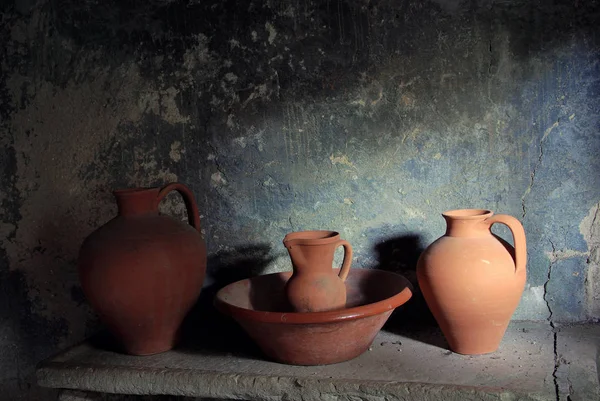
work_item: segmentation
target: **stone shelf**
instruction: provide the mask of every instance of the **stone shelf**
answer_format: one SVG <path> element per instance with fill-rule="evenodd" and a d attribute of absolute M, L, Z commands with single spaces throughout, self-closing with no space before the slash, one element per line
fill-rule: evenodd
<path fill-rule="evenodd" d="M 406 332 L 381 331 L 369 351 L 354 360 L 334 365 L 310 367 L 290 366 L 269 361 L 239 332 L 214 337 L 213 343 L 202 336 L 196 340 L 204 345 L 193 347 L 183 345 L 175 350 L 154 356 L 140 357 L 127 356 L 110 350 L 111 345 L 95 339 L 81 344 L 41 364 L 37 371 L 39 386 L 102 393 L 144 395 L 167 395 L 229 399 L 306 401 L 315 400 L 545 400 L 600 400 L 597 366 L 600 342 L 600 325 L 595 324 L 558 327 L 554 330 L 545 322 L 513 322 L 509 328 L 499 350 L 493 354 L 478 356 L 463 356 L 449 352 L 439 331 L 433 328 Z"/>

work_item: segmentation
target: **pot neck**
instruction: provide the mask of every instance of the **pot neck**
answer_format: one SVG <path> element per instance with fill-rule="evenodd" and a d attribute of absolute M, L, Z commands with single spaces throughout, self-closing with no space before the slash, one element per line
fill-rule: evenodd
<path fill-rule="evenodd" d="M 290 233 L 286 235 L 283 241 L 284 245 L 288 249 L 293 246 L 306 245 L 310 246 L 327 245 L 335 243 L 340 239 L 339 233 L 335 231 L 323 230 L 314 230 L 310 231 L 302 231 Z"/>
<path fill-rule="evenodd" d="M 146 215 L 158 215 L 158 196 L 160 188 L 135 188 L 133 189 L 129 189 L 117 190 L 113 192 L 117 202 L 119 215 L 127 217 Z"/>
<path fill-rule="evenodd" d="M 446 236 L 457 237 L 481 237 L 490 235 L 490 225 L 486 223 L 486 220 L 494 214 L 490 210 L 475 209 L 451 210 L 442 214 L 447 223 Z"/>

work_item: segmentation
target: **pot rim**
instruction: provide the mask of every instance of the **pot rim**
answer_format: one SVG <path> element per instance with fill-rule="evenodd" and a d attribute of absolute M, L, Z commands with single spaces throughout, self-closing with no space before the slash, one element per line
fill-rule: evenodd
<path fill-rule="evenodd" d="M 220 312 L 241 320 L 265 323 L 282 324 L 324 324 L 355 320 L 381 314 L 394 309 L 406 303 L 413 296 L 413 289 L 411 284 L 404 276 L 394 273 L 377 269 L 354 269 L 358 270 L 373 271 L 383 275 L 394 276 L 394 279 L 399 279 L 405 287 L 399 292 L 393 296 L 380 301 L 354 307 L 337 310 L 320 312 L 283 312 L 261 311 L 239 307 L 231 304 L 221 299 L 220 294 L 228 287 L 244 281 L 251 280 L 252 278 L 243 279 L 230 284 L 218 291 L 214 299 L 214 305 Z M 266 276 L 277 275 L 289 272 L 270 273 Z"/>
<path fill-rule="evenodd" d="M 294 244 L 311 245 L 323 245 L 330 244 L 336 242 L 340 240 L 340 236 L 339 232 L 331 230 L 306 230 L 304 231 L 298 231 L 289 233 L 284 237 L 283 241 L 284 245 Z"/>
<path fill-rule="evenodd" d="M 487 219 L 493 215 L 493 211 L 486 209 L 459 209 L 449 210 L 442 213 L 442 217 L 458 220 L 470 220 Z"/>
<path fill-rule="evenodd" d="M 142 192 L 154 191 L 159 192 L 157 191 L 161 188 L 155 187 L 136 187 L 132 188 L 123 188 L 115 189 L 111 192 L 115 195 L 125 195 L 134 194 Z"/>

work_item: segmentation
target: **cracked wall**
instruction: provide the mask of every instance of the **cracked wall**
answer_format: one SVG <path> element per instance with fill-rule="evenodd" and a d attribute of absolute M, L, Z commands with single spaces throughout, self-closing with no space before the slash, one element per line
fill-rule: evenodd
<path fill-rule="evenodd" d="M 600 317 L 599 205 L 600 199 L 600 45 L 595 27 L 600 23 L 599 2 L 460 1 L 298 1 L 262 2 L 153 0 L 145 2 L 45 0 L 6 2 L 1 5 L 0 116 L 2 159 L 0 266 L 3 327 L 1 383 L 12 394 L 28 394 L 35 362 L 93 332 L 98 325 L 80 290 L 75 269 L 77 250 L 84 237 L 116 213 L 110 189 L 179 181 L 189 184 L 197 197 L 210 258 L 207 285 L 221 285 L 237 273 L 230 268 L 242 261 L 252 261 L 250 275 L 291 268 L 281 240 L 289 230 L 335 228 L 355 246 L 355 266 L 395 270 L 414 280 L 414 266 L 420 251 L 444 232 L 443 211 L 454 208 L 486 208 L 518 217 L 525 226 L 529 245 L 528 284 L 514 319 L 576 321 Z M 161 209 L 184 218 L 182 202 L 170 195 Z M 498 226 L 497 233 L 510 239 L 510 232 Z"/>

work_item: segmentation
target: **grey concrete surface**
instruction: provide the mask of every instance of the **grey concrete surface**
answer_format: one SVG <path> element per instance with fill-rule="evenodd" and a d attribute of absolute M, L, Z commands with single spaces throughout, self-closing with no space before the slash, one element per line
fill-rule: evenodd
<path fill-rule="evenodd" d="M 107 350 L 105 346 L 85 342 L 41 364 L 37 370 L 38 384 L 46 387 L 116 394 L 145 395 L 163 395 L 233 399 L 305 401 L 314 400 L 565 400 L 591 400 L 600 398 L 596 360 L 600 338 L 600 325 L 581 325 L 552 328 L 546 323 L 516 322 L 511 324 L 498 351 L 489 355 L 473 356 L 458 355 L 447 350 L 443 336 L 436 330 L 415 330 L 396 333 L 381 331 L 369 351 L 354 360 L 332 365 L 309 367 L 290 366 L 268 361 L 260 354 L 211 352 L 210 347 L 193 349 L 183 346 L 176 350 L 150 357 L 133 357 Z"/>

